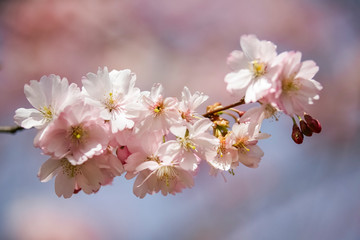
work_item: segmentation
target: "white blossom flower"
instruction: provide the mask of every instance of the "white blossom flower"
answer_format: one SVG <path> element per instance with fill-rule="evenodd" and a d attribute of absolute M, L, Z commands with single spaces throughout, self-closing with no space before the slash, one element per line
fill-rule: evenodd
<path fill-rule="evenodd" d="M 194 170 L 196 169 L 200 159 L 204 159 L 209 161 L 217 155 L 216 151 L 219 144 L 219 140 L 208 132 L 212 127 L 212 123 L 209 119 L 205 118 L 195 122 L 194 124 L 186 123 L 185 126 L 171 126 L 170 131 L 176 136 L 176 140 L 167 141 L 164 145 L 166 146 L 168 152 L 172 154 L 176 158 L 180 161 L 180 165 L 183 169 L 188 170 Z"/>
<path fill-rule="evenodd" d="M 108 69 L 105 66 L 103 70 L 99 68 L 97 74 L 92 73 L 88 73 L 86 77 L 84 77 L 82 81 L 83 85 L 83 92 L 86 97 L 86 102 L 97 107 L 101 110 L 100 114 L 101 118 L 110 122 L 112 132 L 122 131 L 127 128 L 133 128 L 135 119 L 139 116 L 140 104 L 139 106 L 140 90 L 134 87 L 135 86 L 136 76 L 128 69 L 120 71 L 114 70 L 108 73 Z"/>
<path fill-rule="evenodd" d="M 240 162 L 248 167 L 254 168 L 258 167 L 261 158 L 264 154 L 260 147 L 257 146 L 258 140 L 270 137 L 270 135 L 265 133 L 256 132 L 250 132 L 249 129 L 250 124 L 248 122 L 244 123 L 239 123 L 241 124 L 236 123 L 233 125 L 232 130 L 229 135 L 229 141 L 233 147 L 237 150 L 236 155 L 232 162 L 236 163 Z"/>
<path fill-rule="evenodd" d="M 204 102 L 208 99 L 208 96 L 196 91 L 192 96 L 188 88 L 185 86 L 182 92 L 182 99 L 179 103 L 179 111 L 181 112 L 181 116 L 185 121 L 194 123 L 193 122 L 201 118 L 202 118 L 202 116 L 196 112 L 196 109 Z"/>
<path fill-rule="evenodd" d="M 225 76 L 225 81 L 227 84 L 227 90 L 235 96 L 241 98 L 245 97 L 245 103 L 255 102 L 270 93 L 274 91 L 274 84 L 278 71 L 279 67 L 271 64 L 277 55 L 276 50 L 276 46 L 270 41 L 259 41 L 255 35 L 243 35 L 240 40 L 242 51 L 233 51 L 228 58 L 228 63 L 233 71 Z"/>
<path fill-rule="evenodd" d="M 76 84 L 73 83 L 69 85 L 68 80 L 65 78 L 61 79 L 58 75 L 50 75 L 41 77 L 40 81 L 32 80 L 29 85 L 25 83 L 24 90 L 27 99 L 34 108 L 29 109 L 21 108 L 17 109 L 14 117 L 15 123 L 24 128 L 28 129 L 34 127 L 41 129 L 46 127 L 50 122 L 56 118 L 65 107 L 74 103 L 80 99 L 80 91 Z"/>
<path fill-rule="evenodd" d="M 142 97 L 143 110 L 143 115 L 142 119 L 136 127 L 136 134 L 140 135 L 147 131 L 159 131 L 163 134 L 167 134 L 171 126 L 181 121 L 181 117 L 178 108 L 178 99 L 171 97 L 164 98 L 163 93 L 163 88 L 161 84 L 154 84 L 149 94 L 144 94 Z"/>

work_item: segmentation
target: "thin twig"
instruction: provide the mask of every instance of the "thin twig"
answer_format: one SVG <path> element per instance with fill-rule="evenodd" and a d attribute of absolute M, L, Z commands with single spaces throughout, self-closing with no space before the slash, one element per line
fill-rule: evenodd
<path fill-rule="evenodd" d="M 241 99 L 240 101 L 230 105 L 217 109 L 214 110 L 207 113 L 203 114 L 204 117 L 209 117 L 214 114 L 228 109 L 241 105 L 245 104 L 245 103 L 244 99 Z"/>
<path fill-rule="evenodd" d="M 7 133 L 14 134 L 18 131 L 24 130 L 24 128 L 19 126 L 0 126 L 0 133 Z"/>

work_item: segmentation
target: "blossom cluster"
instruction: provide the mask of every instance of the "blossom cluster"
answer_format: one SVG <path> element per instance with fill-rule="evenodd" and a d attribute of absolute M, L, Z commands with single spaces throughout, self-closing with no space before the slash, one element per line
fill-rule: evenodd
<path fill-rule="evenodd" d="M 38 129 L 34 142 L 34 146 L 41 149 L 42 153 L 50 157 L 40 168 L 38 176 L 43 183 L 55 177 L 55 192 L 60 197 L 68 198 L 81 190 L 88 194 L 97 192 L 101 186 L 111 184 L 114 178 L 124 173 L 126 179 L 135 178 L 133 189 L 135 195 L 142 198 L 146 195 L 160 192 L 164 195 L 177 193 L 194 185 L 194 177 L 197 173 L 201 161 L 207 162 L 211 168 L 210 175 L 216 175 L 228 170 L 231 174 L 240 163 L 248 167 L 256 168 L 264 154 L 257 141 L 271 136 L 260 131 L 262 121 L 282 111 L 294 120 L 293 140 L 298 143 L 301 136 L 320 132 L 321 124 L 306 113 L 313 101 L 319 98 L 320 84 L 312 79 L 318 69 L 313 61 L 301 62 L 301 52 L 285 52 L 278 55 L 274 44 L 268 41 L 261 41 L 252 35 L 241 36 L 240 44 L 243 51 L 233 51 L 227 61 L 233 71 L 225 76 L 225 81 L 229 92 L 240 100 L 236 105 L 258 102 L 260 106 L 251 108 L 245 112 L 225 107 L 218 103 L 208 106 L 206 113 L 202 115 L 196 109 L 209 98 L 205 94 L 198 92 L 193 93 L 186 87 L 182 90 L 180 99 L 165 96 L 163 86 L 158 83 L 154 84 L 150 91 L 142 91 L 135 86 L 136 76 L 131 70 L 113 70 L 109 72 L 106 67 L 98 69 L 97 73 L 89 73 L 83 77 L 81 88 L 73 83 L 69 84 L 68 80 L 55 75 L 44 76 L 38 81 L 33 80 L 24 87 L 25 95 L 33 108 L 27 109 L 23 108 L 17 109 L 14 117 L 15 123 L 26 129 L 33 128 Z M 233 124 L 224 117 L 225 113 L 234 118 Z M 297 125 L 295 117 L 299 118 L 301 130 Z M 300 118 L 305 115 L 305 121 Z"/>

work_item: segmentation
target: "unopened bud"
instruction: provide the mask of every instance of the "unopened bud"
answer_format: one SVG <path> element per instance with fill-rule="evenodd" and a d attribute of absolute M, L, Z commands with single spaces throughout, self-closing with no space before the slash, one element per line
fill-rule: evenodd
<path fill-rule="evenodd" d="M 220 126 L 225 128 L 229 128 L 229 121 L 223 118 L 220 117 L 218 118 L 215 120 L 214 119 L 214 123 L 216 126 Z"/>
<path fill-rule="evenodd" d="M 294 123 L 291 137 L 292 137 L 293 141 L 298 144 L 301 144 L 303 141 L 303 134 L 297 124 Z"/>
<path fill-rule="evenodd" d="M 116 153 L 118 158 L 121 162 L 123 164 L 125 164 L 127 159 L 130 154 L 131 156 L 131 154 L 127 147 L 125 146 L 121 146 L 117 149 Z"/>
<path fill-rule="evenodd" d="M 304 135 L 309 137 L 312 136 L 312 131 L 305 121 L 304 120 L 300 120 L 300 125 L 301 131 Z"/>
<path fill-rule="evenodd" d="M 307 125 L 308 125 L 312 132 L 319 133 L 321 132 L 322 128 L 320 122 L 318 120 L 313 118 L 309 115 L 305 114 L 304 117 L 306 121 Z"/>
<path fill-rule="evenodd" d="M 80 188 L 75 188 L 73 192 L 75 194 L 79 193 L 82 189 Z"/>
<path fill-rule="evenodd" d="M 216 110 L 222 108 L 222 107 L 221 103 L 217 102 L 212 105 L 207 106 L 206 111 L 208 113 Z"/>

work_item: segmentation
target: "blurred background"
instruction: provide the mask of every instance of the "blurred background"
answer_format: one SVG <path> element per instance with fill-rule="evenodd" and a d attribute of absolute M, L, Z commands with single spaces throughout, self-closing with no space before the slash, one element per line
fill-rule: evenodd
<path fill-rule="evenodd" d="M 54 180 L 41 184 L 36 175 L 40 166 L 47 158 L 31 145 L 36 131 L 30 130 L 12 134 L 0 134 L 0 239 L 19 240 L 44 240 L 155 239 L 243 239 L 247 240 L 288 239 L 360 239 L 360 40 L 360 2 L 356 0 L 260 0 L 248 1 L 184 0 L 180 1 L 112 0 L 41 0 L 3 1 L 0 6 L 0 125 L 13 125 L 14 111 L 20 107 L 30 107 L 23 93 L 23 86 L 31 80 L 53 73 L 68 78 L 70 82 L 81 83 L 81 77 L 88 72 L 96 72 L 98 67 L 107 66 L 112 70 L 129 68 L 137 74 L 137 86 L 143 90 L 149 90 L 154 82 L 159 82 L 164 85 L 167 95 L 180 97 L 184 84 L 192 91 L 201 91 L 210 96 L 201 109 L 217 101 L 227 104 L 237 101 L 225 91 L 224 77 L 229 70 L 225 60 L 232 50 L 240 49 L 239 39 L 242 34 L 255 34 L 261 39 L 270 40 L 278 45 L 278 51 L 297 50 L 303 52 L 303 60 L 315 60 L 321 69 L 315 78 L 324 86 L 320 100 L 312 107 L 311 115 L 320 120 L 323 127 L 322 133 L 306 139 L 302 145 L 297 145 L 290 139 L 292 123 L 291 119 L 282 114 L 279 121 L 266 121 L 262 132 L 270 133 L 272 137 L 259 143 L 265 154 L 258 169 L 251 169 L 241 166 L 235 170 L 235 176 L 226 173 L 227 182 L 220 176 L 214 178 L 208 175 L 209 167 L 202 163 L 193 188 L 175 196 L 152 195 L 140 200 L 132 194 L 133 181 L 128 181 L 122 176 L 115 179 L 113 185 L 104 187 L 97 194 L 87 195 L 82 192 L 66 200 L 57 197 L 54 191 Z"/>

